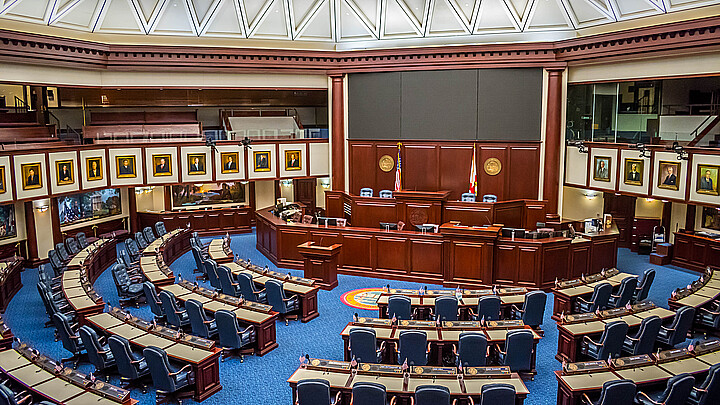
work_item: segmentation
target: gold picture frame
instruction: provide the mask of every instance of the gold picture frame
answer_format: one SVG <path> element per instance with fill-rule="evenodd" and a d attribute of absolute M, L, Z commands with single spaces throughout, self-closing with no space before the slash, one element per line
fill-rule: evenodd
<path fill-rule="evenodd" d="M 70 185 L 75 183 L 74 170 L 74 160 L 56 160 L 56 180 L 58 186 L 65 185 Z"/>
<path fill-rule="evenodd" d="M 610 175 L 611 169 L 612 157 L 606 156 L 595 156 L 593 162 L 593 179 L 596 181 L 610 182 Z"/>
<path fill-rule="evenodd" d="M 103 174 L 102 157 L 87 157 L 86 159 L 87 181 L 97 181 L 103 179 Z"/>
<path fill-rule="evenodd" d="M 253 164 L 255 172 L 267 172 L 271 171 L 270 166 L 270 151 L 253 151 Z"/>
<path fill-rule="evenodd" d="M 116 164 L 117 170 L 116 174 L 118 178 L 133 178 L 137 177 L 136 160 L 136 156 L 132 155 L 123 155 L 121 156 L 116 156 Z"/>
<path fill-rule="evenodd" d="M 674 161 L 659 161 L 658 170 L 658 188 L 668 189 L 676 191 L 679 190 L 679 182 L 681 171 L 681 166 L 680 162 Z"/>
<path fill-rule="evenodd" d="M 22 186 L 23 190 L 30 190 L 42 188 L 42 167 L 40 162 L 36 162 L 34 163 L 26 163 L 21 165 Z"/>
<path fill-rule="evenodd" d="M 221 173 L 223 174 L 238 173 L 240 164 L 239 159 L 239 152 L 220 152 Z"/>
<path fill-rule="evenodd" d="M 720 175 L 720 166 L 705 164 L 698 164 L 697 169 L 697 187 L 696 189 L 697 193 L 718 196 L 720 193 L 718 186 L 718 178 Z"/>
<path fill-rule="evenodd" d="M 172 156 L 169 154 L 153 154 L 152 157 L 153 172 L 153 176 L 157 177 L 160 176 L 172 176 Z"/>
<path fill-rule="evenodd" d="M 644 166 L 645 162 L 644 159 L 624 158 L 624 173 L 623 175 L 624 183 L 629 185 L 642 186 L 644 183 Z"/>
<path fill-rule="evenodd" d="M 206 153 L 192 153 L 187 155 L 188 163 L 188 170 L 187 168 L 188 175 L 206 175 Z"/>
<path fill-rule="evenodd" d="M 302 170 L 302 155 L 301 150 L 284 150 L 285 160 L 285 171 L 295 171 Z"/>
<path fill-rule="evenodd" d="M 5 166 L 0 166 L 0 194 L 4 194 L 7 190 L 6 185 Z"/>

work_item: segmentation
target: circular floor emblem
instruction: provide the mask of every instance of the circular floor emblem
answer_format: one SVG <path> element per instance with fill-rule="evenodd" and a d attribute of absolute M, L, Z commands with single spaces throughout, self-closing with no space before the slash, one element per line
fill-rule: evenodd
<path fill-rule="evenodd" d="M 364 289 L 358 289 L 349 291 L 343 294 L 340 299 L 345 304 L 354 308 L 368 310 L 378 310 L 377 301 L 383 291 L 381 288 L 366 288 Z"/>

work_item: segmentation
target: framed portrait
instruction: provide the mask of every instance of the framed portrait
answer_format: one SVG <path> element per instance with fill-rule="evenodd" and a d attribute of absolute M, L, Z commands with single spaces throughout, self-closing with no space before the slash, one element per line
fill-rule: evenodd
<path fill-rule="evenodd" d="M 624 183 L 630 185 L 642 186 L 644 182 L 644 163 L 645 163 L 643 159 L 636 159 L 626 158 L 624 162 Z"/>
<path fill-rule="evenodd" d="M 206 154 L 202 153 L 197 154 L 187 154 L 188 160 L 188 175 L 202 175 L 206 174 Z"/>
<path fill-rule="evenodd" d="M 5 166 L 0 166 L 0 194 L 4 194 L 6 192 L 5 175 Z"/>
<path fill-rule="evenodd" d="M 598 181 L 610 182 L 610 170 L 612 158 L 605 156 L 595 156 L 593 164 L 594 167 L 593 172 L 593 180 Z"/>
<path fill-rule="evenodd" d="M 92 181 L 102 180 L 103 178 L 102 157 L 90 157 L 86 158 L 87 176 L 87 180 Z"/>
<path fill-rule="evenodd" d="M 136 164 L 136 157 L 133 155 L 128 155 L 126 156 L 116 156 L 117 174 L 117 178 L 133 178 L 137 177 Z"/>
<path fill-rule="evenodd" d="M 74 166 L 74 162 L 71 160 L 57 160 L 56 163 L 57 185 L 66 185 L 73 184 L 75 181 L 73 171 Z"/>
<path fill-rule="evenodd" d="M 23 190 L 28 190 L 37 189 L 42 187 L 42 180 L 41 165 L 38 161 L 37 163 L 27 163 L 21 165 L 22 185 Z"/>
<path fill-rule="evenodd" d="M 222 152 L 220 155 L 222 166 L 221 173 L 225 174 L 230 173 L 239 173 L 239 152 Z"/>
<path fill-rule="evenodd" d="M 255 172 L 263 172 L 270 171 L 270 151 L 253 151 L 253 155 L 254 169 Z"/>
<path fill-rule="evenodd" d="M 678 178 L 680 177 L 681 166 L 679 162 L 669 161 L 659 161 L 658 183 L 658 187 L 677 191 L 679 188 Z"/>
<path fill-rule="evenodd" d="M 298 170 L 302 170 L 301 154 L 301 150 L 285 150 L 285 170 L 287 171 Z"/>
<path fill-rule="evenodd" d="M 171 160 L 171 155 L 167 154 L 159 154 L 155 155 L 152 155 L 153 167 L 153 176 L 168 176 L 172 175 Z"/>
<path fill-rule="evenodd" d="M 720 171 L 720 166 L 699 164 L 697 173 L 698 179 L 696 192 L 703 194 L 716 195 L 714 196 L 720 195 L 718 191 L 718 174 Z"/>

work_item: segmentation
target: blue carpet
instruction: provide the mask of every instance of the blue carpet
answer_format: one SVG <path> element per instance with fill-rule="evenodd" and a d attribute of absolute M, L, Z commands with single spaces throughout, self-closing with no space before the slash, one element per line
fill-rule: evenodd
<path fill-rule="evenodd" d="M 262 357 L 246 356 L 244 364 L 234 357 L 220 364 L 220 380 L 224 389 L 202 403 L 207 405 L 236 404 L 292 404 L 291 391 L 286 380 L 298 366 L 298 356 L 307 353 L 314 358 L 343 359 L 343 343 L 339 333 L 356 312 L 363 316 L 376 316 L 378 311 L 363 311 L 346 306 L 340 302 L 340 296 L 350 290 L 383 286 L 388 283 L 395 287 L 421 288 L 422 284 L 339 275 L 339 286 L 332 291 L 320 291 L 318 295 L 320 317 L 304 324 L 298 321 L 291 322 L 287 327 L 282 322 L 277 322 L 277 340 L 279 347 Z M 38 270 L 30 269 L 23 272 L 22 277 L 24 286 L 12 300 L 4 317 L 15 335 L 48 356 L 57 359 L 68 355 L 60 343 L 53 340 L 53 328 L 41 328 L 47 318 L 36 288 Z M 530 393 L 525 403 L 529 405 L 548 405 L 556 403 L 557 384 L 553 372 L 561 366 L 554 358 L 557 348 L 558 332 L 554 322 L 550 319 L 553 303 L 552 294 L 548 298 L 544 324 L 545 336 L 538 345 L 537 362 L 538 374 L 533 381 L 526 381 Z M 653 266 L 658 273 L 648 297 L 659 306 L 667 307 L 667 299 L 674 288 L 686 285 L 699 276 L 695 273 L 671 266 Z M 255 249 L 255 233 L 232 236 L 232 250 L 243 258 L 249 258 L 255 263 L 281 271 Z M 639 275 L 649 267 L 648 256 L 640 256 L 621 248 L 618 254 L 618 268 L 625 272 Z M 106 271 L 96 281 L 95 288 L 107 304 L 118 306 L 117 294 L 110 273 Z M 174 262 L 170 268 L 187 279 L 194 279 L 192 272 L 195 265 L 190 252 Z M 141 405 L 154 404 L 155 396 L 153 390 L 144 395 L 137 389 L 132 391 L 132 397 L 139 400 Z M 151 319 L 149 308 L 143 304 L 139 309 L 131 308 L 133 314 L 146 319 Z M 78 368 L 89 373 L 93 367 L 85 363 Z M 111 383 L 118 384 L 120 378 L 112 378 Z M 428 288 L 440 287 L 428 284 Z M 293 269 L 292 273 L 302 274 Z"/>

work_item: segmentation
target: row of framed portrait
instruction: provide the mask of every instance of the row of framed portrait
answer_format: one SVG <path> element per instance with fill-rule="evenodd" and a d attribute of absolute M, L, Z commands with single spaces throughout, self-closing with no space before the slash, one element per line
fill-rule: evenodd
<path fill-rule="evenodd" d="M 702 164 L 697 164 L 695 169 L 697 173 L 696 193 L 718 196 L 720 192 L 718 188 L 718 177 L 720 173 L 720 165 Z M 656 187 L 671 190 L 679 190 L 682 166 L 679 161 L 666 161 L 660 160 L 658 166 L 658 172 L 655 179 Z M 622 178 L 623 183 L 628 185 L 643 186 L 646 180 L 644 166 L 646 161 L 642 159 L 624 158 L 622 166 L 623 169 Z M 594 156 L 593 163 L 593 180 L 601 182 L 610 182 L 611 178 L 612 156 Z"/>

